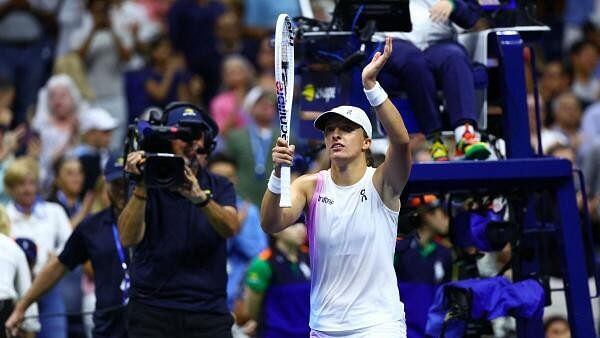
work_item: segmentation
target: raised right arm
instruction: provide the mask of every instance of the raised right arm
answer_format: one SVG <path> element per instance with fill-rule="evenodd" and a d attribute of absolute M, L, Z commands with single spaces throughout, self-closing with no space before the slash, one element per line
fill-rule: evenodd
<path fill-rule="evenodd" d="M 316 175 L 304 175 L 295 180 L 291 185 L 290 190 L 292 203 L 290 208 L 279 208 L 280 197 L 280 193 L 274 192 L 267 188 L 263 197 L 261 208 L 261 225 L 264 231 L 268 233 L 276 233 L 281 231 L 296 221 L 306 207 L 308 202 L 308 196 L 313 189 L 316 181 Z M 294 146 L 288 146 L 286 141 L 279 137 L 273 151 L 273 155 L 274 171 L 269 180 L 278 180 L 280 177 L 280 169 L 282 164 L 292 165 Z"/>
<path fill-rule="evenodd" d="M 136 245 L 143 239 L 145 231 L 145 226 L 146 190 L 142 184 L 137 184 L 132 195 L 118 219 L 118 225 L 120 237 L 122 245 L 126 247 Z M 145 160 L 143 151 L 138 151 L 128 154 L 125 171 L 136 174 L 140 174 L 139 167 Z"/>

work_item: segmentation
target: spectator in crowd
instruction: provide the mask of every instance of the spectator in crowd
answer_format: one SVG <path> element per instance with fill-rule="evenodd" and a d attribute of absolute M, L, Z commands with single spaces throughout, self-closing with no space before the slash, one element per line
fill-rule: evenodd
<path fill-rule="evenodd" d="M 10 197 L 4 187 L 3 178 L 6 170 L 15 157 L 15 152 L 21 147 L 20 142 L 26 134 L 26 126 L 21 125 L 10 131 L 10 126 L 12 119 L 12 111 L 9 109 L 4 109 L 0 108 L 0 205 L 7 205 L 10 200 Z"/>
<path fill-rule="evenodd" d="M 272 168 L 272 162 L 269 155 L 272 147 L 279 135 L 276 129 L 275 116 L 275 96 L 269 91 L 257 86 L 247 94 L 242 108 L 249 115 L 249 122 L 245 127 L 231 131 L 226 138 L 226 152 L 238 163 L 240 176 L 239 184 L 237 189 L 242 197 L 247 199 L 256 205 L 260 205 L 264 191 L 264 187 L 255 183 L 259 181 L 265 181 Z"/>
<path fill-rule="evenodd" d="M 597 100 L 600 96 L 600 79 L 594 76 L 594 72 L 598 64 L 599 56 L 598 46 L 588 41 L 579 41 L 571 46 L 570 51 L 570 58 L 572 70 L 572 83 L 571 88 L 576 97 L 583 102 L 585 106 Z"/>
<path fill-rule="evenodd" d="M 109 147 L 112 134 L 119 123 L 105 110 L 98 107 L 94 107 L 86 110 L 86 114 L 82 115 L 80 123 L 81 143 L 69 152 L 68 155 L 77 157 L 82 162 L 85 174 L 85 181 L 83 191 L 84 194 L 91 190 L 95 190 L 96 184 L 102 170 L 106 164 L 110 153 Z"/>
<path fill-rule="evenodd" d="M 317 20 L 328 22 L 332 20 L 332 15 L 334 12 L 336 3 L 335 0 L 311 0 L 311 5 L 314 17 Z"/>
<path fill-rule="evenodd" d="M 262 87 L 266 90 L 272 90 L 275 88 L 274 59 L 274 48 L 270 42 L 271 38 L 270 37 L 266 37 L 260 40 L 259 47 L 256 57 L 256 62 L 258 66 L 258 70 L 257 85 Z"/>
<path fill-rule="evenodd" d="M 16 238 L 28 238 L 34 241 L 38 249 L 37 261 L 34 267 L 34 274 L 39 274 L 43 266 L 57 254 L 62 249 L 72 230 L 68 217 L 60 205 L 50 202 L 46 202 L 38 196 L 39 178 L 39 166 L 33 159 L 24 157 L 14 160 L 6 171 L 4 178 L 4 184 L 12 199 L 6 209 L 12 226 L 11 235 Z M 51 317 L 47 316 L 40 319 L 42 327 L 38 337 L 66 338 L 67 330 L 66 317 Z M 54 288 L 49 290 L 47 294 L 41 298 L 38 305 L 40 314 L 65 312 L 65 305 L 59 288 Z"/>
<path fill-rule="evenodd" d="M 310 298 L 310 263 L 308 253 L 308 249 L 305 245 L 307 232 L 304 217 L 300 217 L 296 222 L 279 233 L 272 235 L 269 248 L 260 253 L 251 263 L 246 274 L 245 283 L 245 308 L 250 318 L 258 323 L 257 338 L 283 338 L 287 337 L 292 338 L 308 337 L 310 333 L 309 320 Z"/>
<path fill-rule="evenodd" d="M 586 189 L 589 200 L 589 210 L 592 221 L 596 224 L 600 224 L 600 103 L 594 103 L 586 108 L 584 112 L 580 128 L 582 137 L 580 165 L 585 177 Z"/>
<path fill-rule="evenodd" d="M 253 84 L 255 76 L 253 66 L 247 59 L 240 55 L 230 55 L 223 60 L 222 71 L 222 81 L 224 90 L 211 101 L 210 108 L 210 112 L 219 127 L 221 135 L 227 137 L 228 133 L 233 129 L 242 127 L 247 123 L 247 119 L 241 110 L 243 101 Z"/>
<path fill-rule="evenodd" d="M 64 209 L 68 216 L 73 227 L 78 226 L 81 221 L 90 214 L 94 198 L 94 193 L 90 192 L 86 193 L 84 198 L 82 193 L 84 181 L 84 174 L 82 165 L 78 158 L 74 157 L 61 157 L 55 163 L 54 168 L 54 181 L 51 187 L 47 200 L 58 204 Z M 81 312 L 82 288 L 82 269 L 78 268 L 70 272 L 61 281 L 60 286 L 68 313 L 77 313 Z M 81 316 L 77 315 L 70 315 L 67 317 L 70 336 L 77 335 L 82 337 L 84 329 Z"/>
<path fill-rule="evenodd" d="M 78 158 L 74 157 L 63 156 L 56 161 L 54 165 L 54 173 L 55 179 L 51 187 L 47 200 L 58 204 L 62 206 L 70 220 L 71 224 L 75 227 L 85 218 L 90 214 L 94 198 L 93 192 L 87 192 L 83 198 L 84 179 L 85 175 L 83 167 L 81 162 Z"/>
<path fill-rule="evenodd" d="M 572 0 L 568 0 L 564 2 L 565 7 L 563 12 L 559 13 L 564 21 L 562 39 L 563 37 L 562 45 L 563 49 L 567 50 L 583 36 L 583 27 L 586 21 L 591 18 L 594 13 L 594 0 L 588 0 L 578 1 Z"/>
<path fill-rule="evenodd" d="M 569 160 L 572 164 L 574 168 L 578 168 L 577 156 L 576 151 L 573 147 L 566 144 L 556 143 L 547 149 L 547 155 Z M 588 206 L 592 220 L 597 220 L 596 213 L 600 202 L 599 197 L 594 189 L 590 191 L 586 191 L 588 199 Z M 579 183 L 577 176 L 574 175 L 575 188 L 577 201 L 577 206 L 580 212 L 583 212 L 583 201 L 582 188 Z M 592 175 L 591 177 L 593 181 L 596 177 Z"/>
<path fill-rule="evenodd" d="M 165 19 L 168 15 L 169 9 L 176 0 L 133 0 L 137 3 L 145 7 L 147 13 L 151 21 L 159 25 L 161 31 L 167 31 Z"/>
<path fill-rule="evenodd" d="M 417 148 L 415 148 L 412 154 L 415 163 L 430 162 L 431 160 L 429 149 L 427 146 L 420 146 Z"/>
<path fill-rule="evenodd" d="M 582 147 L 582 153 L 587 154 L 590 150 L 592 148 L 596 146 L 596 144 L 600 143 L 600 103 L 596 102 L 586 108 L 583 114 L 581 121 Z"/>
<path fill-rule="evenodd" d="M 83 18 L 83 22 L 79 30 L 73 33 L 72 45 L 86 66 L 86 76 L 96 95 L 94 105 L 101 107 L 110 113 L 117 122 L 117 127 L 112 135 L 111 148 L 115 150 L 122 149 L 127 126 L 127 116 L 124 86 L 123 71 L 132 54 L 133 42 L 130 32 L 124 24 L 117 19 L 113 6 L 113 2 L 101 0 L 90 0 L 87 5 L 88 11 Z"/>
<path fill-rule="evenodd" d="M 437 87 L 443 91 L 446 110 L 449 116 L 456 140 L 456 156 L 462 156 L 466 159 L 487 159 L 490 154 L 488 146 L 480 141 L 477 131 L 478 112 L 476 111 L 474 78 L 469 57 L 465 49 L 457 41 L 457 31 L 454 24 L 467 29 L 473 27 L 480 17 L 479 6 L 476 2 L 460 0 L 453 1 L 445 0 L 431 0 L 427 1 L 409 1 L 413 28 L 409 33 L 390 33 L 395 38 L 399 38 L 395 42 L 395 53 L 390 61 L 386 71 L 406 93 L 420 129 L 426 136 L 431 145 L 431 156 L 434 161 L 444 161 L 449 159 L 448 150 L 441 139 L 442 121 L 437 102 Z"/>
<path fill-rule="evenodd" d="M 79 28 L 82 23 L 82 18 L 85 13 L 86 1 L 84 0 L 72 0 L 70 1 L 54 1 L 57 7 L 54 10 L 58 26 L 58 35 L 56 39 L 55 53 L 54 54 L 55 60 L 60 58 L 72 51 L 71 46 L 71 38 L 73 33 Z"/>
<path fill-rule="evenodd" d="M 409 311 L 407 315 L 407 331 L 409 337 L 425 337 L 425 329 L 429 307 L 433 304 L 436 290 L 441 284 L 451 281 L 453 254 L 446 244 L 439 241 L 439 237 L 448 235 L 449 220 L 439 199 L 434 195 L 421 195 L 410 199 L 408 205 L 411 210 L 407 218 L 407 222 L 414 231 L 397 241 L 395 255 L 395 268 L 400 290 L 400 296 Z"/>
<path fill-rule="evenodd" d="M 14 102 L 15 94 L 15 88 L 12 80 L 7 77 L 0 76 L 0 109 L 3 111 L 8 110 L 12 116 L 12 110 L 11 108 Z"/>
<path fill-rule="evenodd" d="M 13 109 L 15 113 L 14 126 L 26 121 L 26 112 L 35 101 L 37 91 L 42 84 L 47 74 L 47 70 L 51 61 L 49 57 L 52 53 L 49 41 L 57 34 L 57 27 L 56 18 L 48 2 L 33 1 L 3 0 L 0 4 L 0 77 L 7 78 L 13 82 L 16 92 L 15 100 Z"/>
<path fill-rule="evenodd" d="M 32 286 L 16 306 L 6 325 L 12 332 L 16 332 L 31 304 L 40 299 L 69 271 L 90 260 L 94 271 L 95 291 L 97 300 L 94 321 L 93 337 L 114 337 L 123 338 L 127 337 L 126 316 L 126 306 L 128 297 L 129 275 L 128 267 L 129 261 L 129 256 L 121 244 L 119 238 L 116 221 L 125 204 L 127 184 L 123 172 L 123 159 L 113 155 L 107 163 L 104 173 L 110 203 L 109 207 L 87 218 L 73 231 L 59 256 L 52 256 L 35 280 Z"/>
<path fill-rule="evenodd" d="M 556 143 L 547 149 L 547 155 L 569 160 L 574 166 L 577 166 L 576 155 L 575 149 L 568 145 Z"/>
<path fill-rule="evenodd" d="M 256 66 L 256 56 L 258 49 L 257 41 L 244 38 L 242 34 L 242 26 L 239 16 L 233 10 L 229 10 L 220 15 L 216 23 L 216 31 L 217 43 L 216 48 L 221 58 L 231 55 L 242 55 Z"/>
<path fill-rule="evenodd" d="M 192 337 L 232 338 L 233 319 L 227 307 L 226 288 L 226 239 L 235 235 L 240 227 L 235 207 L 236 203 L 235 191 L 231 182 L 206 170 L 207 155 L 213 150 L 218 128 L 208 114 L 188 104 L 179 103 L 166 109 L 168 126 L 202 126 L 206 127 L 190 141 L 177 139 L 169 142 L 173 153 L 185 157 L 184 184 L 173 189 L 145 187 L 143 181 L 137 184 L 118 221 L 123 246 L 134 246 L 132 270 L 132 298 L 130 302 L 129 337 Z M 140 176 L 140 166 L 145 162 L 144 151 L 139 151 L 128 154 L 126 171 Z"/>
<path fill-rule="evenodd" d="M 249 201 L 237 196 L 237 201 L 236 205 L 238 212 L 238 218 L 240 225 L 240 230 L 238 234 L 228 240 L 227 246 L 228 250 L 227 258 L 228 270 L 227 292 L 228 304 L 230 310 L 234 309 L 235 301 L 239 299 L 241 295 L 242 282 L 247 268 L 250 261 L 262 251 L 267 248 L 267 238 L 260 225 L 259 209 L 256 205 Z M 234 187 L 238 185 L 239 179 L 237 163 L 231 158 L 222 154 L 215 154 L 209 161 L 208 168 L 210 172 L 223 176 L 230 180 L 234 185 Z"/>
<path fill-rule="evenodd" d="M 145 93 L 149 98 L 148 105 L 152 105 L 163 108 L 170 102 L 177 101 L 188 101 L 190 97 L 189 86 L 190 75 L 186 70 L 185 60 L 180 56 L 174 54 L 171 47 L 171 43 L 167 35 L 159 35 L 153 39 L 150 45 L 150 53 L 149 62 L 144 72 L 144 85 Z"/>
<path fill-rule="evenodd" d="M 595 224 L 600 225 L 600 147 L 597 142 L 582 159 L 581 169 L 582 169 L 584 175 L 589 206 L 590 217 Z"/>
<path fill-rule="evenodd" d="M 147 52 L 148 48 L 148 44 L 152 38 L 161 32 L 160 24 L 150 19 L 148 12 L 146 7 L 136 1 L 130 0 L 112 0 L 114 4 L 111 15 L 117 24 L 128 30 L 131 40 L 131 54 L 126 66 L 126 70 L 138 70 L 145 66 L 144 56 Z"/>
<path fill-rule="evenodd" d="M 542 130 L 542 146 L 545 152 L 552 146 L 557 143 L 570 146 L 577 151 L 579 156 L 579 149 L 582 144 L 582 136 L 580 131 L 582 111 L 580 102 L 574 94 L 569 92 L 560 95 L 555 99 L 552 105 L 552 110 L 554 123 L 546 130 Z"/>
<path fill-rule="evenodd" d="M 5 323 L 13 309 L 16 302 L 23 297 L 26 291 L 30 288 L 31 282 L 31 274 L 26 255 L 17 243 L 9 237 L 10 231 L 10 221 L 3 206 L 0 206 L 0 249 L 2 253 L 0 259 L 0 337 L 5 338 Z M 25 337 L 33 337 L 34 333 L 40 331 L 40 325 L 38 319 L 32 318 L 24 322 L 22 329 L 26 333 Z M 27 316 L 37 316 L 38 313 L 37 304 L 33 304 L 26 313 Z"/>
<path fill-rule="evenodd" d="M 551 101 L 561 94 L 570 91 L 570 80 L 569 75 L 560 61 L 552 61 L 545 64 L 539 81 L 540 99 L 540 105 L 543 105 L 547 109 L 551 103 Z M 541 120 L 545 123 L 547 121 Z"/>
<path fill-rule="evenodd" d="M 546 319 L 544 325 L 545 338 L 571 338 L 569 322 L 567 320 L 567 319 L 561 316 L 555 316 Z"/>
<path fill-rule="evenodd" d="M 261 39 L 269 35 L 269 33 L 273 31 L 279 14 L 282 13 L 286 13 L 291 17 L 301 16 L 301 8 L 298 0 L 285 1 L 271 0 L 259 1 L 245 0 L 245 15 L 244 20 L 246 35 L 250 36 L 256 39 Z"/>
<path fill-rule="evenodd" d="M 205 82 L 201 76 L 197 74 L 192 74 L 188 84 L 189 98 L 189 102 L 204 109 L 207 105 L 204 100 L 204 92 L 206 91 Z"/>
<path fill-rule="evenodd" d="M 541 125 L 538 127 L 535 108 L 535 101 L 533 94 L 528 94 L 527 99 L 528 117 L 530 133 L 530 143 L 536 153 L 538 149 L 538 142 L 537 133 L 539 128 L 541 134 L 548 133 L 547 128 L 544 122 L 548 119 L 547 115 L 546 105 L 540 104 L 540 121 Z"/>
<path fill-rule="evenodd" d="M 175 51 L 184 55 L 190 71 L 202 77 L 206 83 L 203 102 L 209 102 L 216 94 L 220 84 L 219 72 L 221 63 L 216 48 L 215 24 L 220 15 L 225 12 L 225 8 L 221 1 L 213 0 L 176 0 L 170 9 L 168 15 L 168 31 Z"/>
<path fill-rule="evenodd" d="M 36 112 L 32 122 L 32 127 L 40 136 L 41 144 L 40 161 L 42 190 L 47 191 L 54 177 L 52 167 L 54 163 L 78 142 L 79 130 L 79 120 L 86 106 L 82 100 L 79 91 L 69 76 L 62 74 L 51 76 L 44 88 L 40 90 Z"/>

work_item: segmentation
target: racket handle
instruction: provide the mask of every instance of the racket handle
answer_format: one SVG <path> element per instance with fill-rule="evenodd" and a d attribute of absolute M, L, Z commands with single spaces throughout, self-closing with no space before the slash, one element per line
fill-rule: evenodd
<path fill-rule="evenodd" d="M 290 166 L 281 166 L 281 191 L 279 207 L 283 208 L 287 208 L 291 207 L 291 202 L 290 189 L 291 179 L 290 177 L 291 173 Z"/>

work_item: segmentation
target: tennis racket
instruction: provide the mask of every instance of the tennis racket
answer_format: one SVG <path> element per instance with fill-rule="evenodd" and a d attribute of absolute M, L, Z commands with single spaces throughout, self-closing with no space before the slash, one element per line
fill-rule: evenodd
<path fill-rule="evenodd" d="M 275 72 L 277 103 L 277 109 L 280 126 L 281 137 L 289 143 L 290 141 L 290 125 L 294 83 L 294 32 L 291 18 L 286 14 L 280 14 L 276 24 L 274 45 L 275 53 Z M 290 166 L 284 165 L 281 169 L 281 184 L 280 207 L 285 208 L 291 207 L 290 184 Z"/>

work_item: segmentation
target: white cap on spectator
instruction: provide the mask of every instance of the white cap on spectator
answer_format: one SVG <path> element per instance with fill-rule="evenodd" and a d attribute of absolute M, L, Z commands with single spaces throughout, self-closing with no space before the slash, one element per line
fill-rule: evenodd
<path fill-rule="evenodd" d="M 91 107 L 83 112 L 80 118 L 80 133 L 83 134 L 91 130 L 98 130 L 105 131 L 112 130 L 116 128 L 118 124 L 116 119 L 111 116 L 109 112 L 102 108 L 96 107 Z"/>
<path fill-rule="evenodd" d="M 266 91 L 260 86 L 255 86 L 248 92 L 244 99 L 242 106 L 242 110 L 247 113 L 250 113 L 252 109 L 256 103 L 260 98 L 266 94 Z"/>

